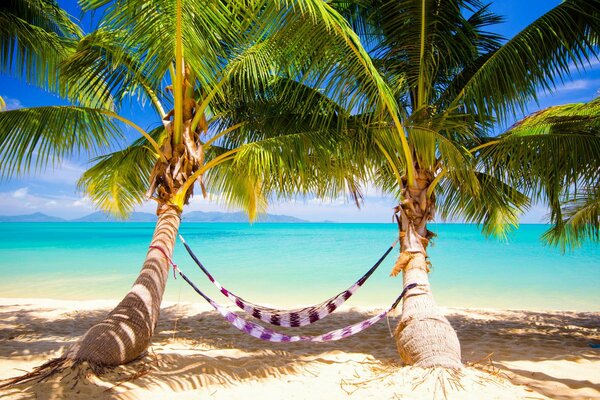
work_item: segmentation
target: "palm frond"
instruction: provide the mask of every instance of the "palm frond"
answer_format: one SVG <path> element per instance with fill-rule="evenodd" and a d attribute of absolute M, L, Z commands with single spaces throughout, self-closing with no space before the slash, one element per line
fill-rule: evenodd
<path fill-rule="evenodd" d="M 563 249 L 576 247 L 584 238 L 593 238 L 600 225 L 594 218 L 594 203 L 600 183 L 600 100 L 596 99 L 588 103 L 572 104 L 551 107 L 537 112 L 521 120 L 497 139 L 481 145 L 478 156 L 484 168 L 496 176 L 505 176 L 514 187 L 519 187 L 538 201 L 550 208 L 549 221 L 555 226 L 544 235 L 545 240 L 554 245 L 560 245 Z M 581 214 L 576 210 L 581 206 Z"/>
<path fill-rule="evenodd" d="M 28 173 L 40 171 L 49 166 L 55 166 L 58 162 L 79 152 L 85 152 L 91 154 L 98 153 L 114 144 L 116 140 L 123 137 L 119 128 L 114 121 L 100 110 L 88 108 L 71 106 L 56 106 L 51 107 L 25 108 L 0 112 L 0 177 L 4 178 L 21 176 Z"/>
<path fill-rule="evenodd" d="M 92 160 L 93 166 L 84 172 L 78 183 L 78 189 L 91 199 L 98 208 L 119 217 L 124 218 L 137 206 L 142 204 L 146 199 L 146 192 L 148 188 L 150 175 L 158 156 L 154 150 L 149 144 L 146 138 L 141 137 L 123 150 L 100 156 Z M 162 126 L 148 133 L 159 143 L 165 131 Z"/>
<path fill-rule="evenodd" d="M 236 169 L 230 168 L 232 162 L 226 162 L 216 167 L 208 172 L 204 180 L 211 190 L 210 195 L 212 200 L 231 208 L 244 210 L 248 215 L 250 221 L 254 221 L 259 214 L 266 212 L 268 202 L 265 195 L 268 191 L 263 187 L 262 183 L 258 177 L 240 169 Z"/>
<path fill-rule="evenodd" d="M 5 0 L 0 7 L 0 10 L 10 14 L 42 29 L 49 32 L 53 32 L 63 36 L 81 36 L 81 29 L 75 24 L 67 13 L 62 9 L 56 1 L 52 0 Z"/>
<path fill-rule="evenodd" d="M 224 168 L 231 172 L 255 178 L 253 180 L 262 182 L 263 190 L 279 198 L 289 198 L 299 194 L 311 193 L 320 197 L 335 197 L 347 191 L 349 181 L 354 181 L 363 175 L 362 166 L 358 161 L 344 156 L 344 151 L 351 151 L 350 146 L 356 145 L 349 139 L 344 147 L 331 138 L 337 135 L 336 131 L 309 131 L 307 132 L 290 132 L 254 140 L 248 143 L 237 145 L 237 154 Z M 222 182 L 217 185 L 221 189 L 231 183 L 224 183 L 219 175 L 221 170 L 216 169 L 207 174 L 210 187 L 214 188 L 216 182 Z"/>
<path fill-rule="evenodd" d="M 401 144 L 398 156 L 405 160 L 407 165 L 411 166 L 407 171 L 410 180 L 412 176 L 412 155 L 400 119 L 404 112 L 399 107 L 393 94 L 393 90 L 385 83 L 356 34 L 351 30 L 349 25 L 329 4 L 316 0 L 305 0 L 293 2 L 293 12 L 286 8 L 282 8 L 287 2 L 271 2 L 267 9 L 276 8 L 273 13 L 284 14 L 278 19 L 286 23 L 273 26 L 275 33 L 268 39 L 277 48 L 285 49 L 280 60 L 293 60 L 294 64 L 288 66 L 291 77 L 301 77 L 300 81 L 308 86 L 319 87 L 327 96 L 347 110 L 352 110 L 357 113 L 379 117 L 383 115 L 392 123 Z"/>
<path fill-rule="evenodd" d="M 514 188 L 494 176 L 479 172 L 475 172 L 480 190 L 475 194 L 470 190 L 465 190 L 461 180 L 452 179 L 452 175 L 443 179 L 436 191 L 436 204 L 442 219 L 461 219 L 468 223 L 475 223 L 479 225 L 485 235 L 504 238 L 508 232 L 518 226 L 520 216 L 528 207 L 530 203 L 528 197 Z"/>
<path fill-rule="evenodd" d="M 136 0 L 90 1 L 82 1 L 82 7 L 86 10 L 94 10 L 100 7 L 105 7 L 104 11 L 103 26 L 111 32 L 121 32 L 123 36 L 119 44 L 131 54 L 135 53 L 145 77 L 151 82 L 157 83 L 162 82 L 175 58 L 175 51 L 176 2 L 171 0 Z M 228 46 L 238 40 L 243 41 L 240 36 L 244 29 L 239 29 L 240 14 L 247 12 L 236 1 L 230 5 L 220 1 L 209 4 L 202 0 L 189 0 L 184 2 L 182 11 L 183 45 L 186 63 L 192 68 L 201 87 L 210 89 L 216 85 L 219 71 L 227 57 Z"/>
<path fill-rule="evenodd" d="M 569 77 L 572 66 L 583 68 L 598 55 L 597 48 L 600 30 L 600 0 L 566 0 L 536 20 L 500 48 L 475 61 L 476 69 L 470 68 L 474 72 L 468 75 L 468 79 L 462 78 L 462 86 L 451 103 L 455 106 L 464 106 L 466 111 L 486 115 L 495 115 L 504 120 L 511 117 L 516 112 L 524 110 L 528 102 L 537 99 L 537 92 L 542 89 L 551 92 L 565 77 Z"/>
<path fill-rule="evenodd" d="M 28 82 L 51 91 L 61 92 L 59 84 L 57 68 L 73 49 L 76 40 L 82 34 L 80 29 L 58 5 L 55 0 L 6 0 L 0 6 L 0 72 L 24 79 Z"/>
<path fill-rule="evenodd" d="M 145 72 L 135 50 L 124 48 L 122 44 L 126 36 L 126 32 L 120 31 L 112 31 L 105 28 L 101 28 L 80 39 L 74 52 L 61 63 L 61 82 L 69 88 L 71 92 L 76 92 L 85 98 L 97 99 L 100 107 L 109 108 L 115 103 L 119 105 L 126 97 L 134 97 L 143 105 L 147 100 L 151 102 L 160 118 L 164 115 L 161 100 L 161 94 L 154 88 L 160 88 L 161 81 L 152 81 L 146 77 L 154 74 Z"/>
<path fill-rule="evenodd" d="M 478 157 L 488 171 L 496 176 L 507 176 L 515 187 L 520 187 L 537 200 L 547 200 L 550 192 L 556 194 L 552 196 L 556 201 L 550 207 L 557 207 L 560 197 L 570 198 L 570 193 L 577 187 L 593 187 L 597 185 L 600 172 L 600 101 L 595 100 L 589 103 L 568 105 L 552 107 L 533 114 L 518 123 L 497 139 L 481 146 Z"/>
<path fill-rule="evenodd" d="M 562 217 L 560 221 L 555 221 L 554 226 L 543 235 L 543 239 L 553 246 L 560 246 L 563 251 L 581 246 L 587 240 L 596 242 L 600 241 L 600 185 L 593 188 L 583 189 L 576 193 L 574 196 L 563 203 L 561 213 Z"/>
<path fill-rule="evenodd" d="M 268 96 L 261 96 L 250 102 L 247 96 L 236 99 L 232 96 L 226 96 L 232 103 L 221 106 L 227 118 L 223 119 L 222 129 L 241 120 L 245 123 L 234 132 L 223 137 L 208 149 L 207 162 L 227 151 L 236 150 L 235 157 L 207 172 L 204 182 L 213 191 L 224 194 L 221 198 L 239 205 L 252 205 L 247 197 L 253 191 L 243 191 L 239 193 L 241 199 L 235 200 L 237 177 L 241 176 L 253 183 L 252 188 L 260 187 L 265 196 L 283 199 L 288 199 L 298 195 L 312 194 L 321 197 L 336 197 L 343 194 L 360 196 L 359 182 L 364 175 L 365 157 L 369 150 L 369 136 L 364 127 L 364 121 L 344 115 L 335 103 L 317 91 L 296 83 L 297 93 L 279 89 L 292 83 L 285 80 L 276 80 L 270 88 Z M 328 113 L 336 108 L 339 112 L 336 117 L 330 117 L 330 126 L 323 126 L 321 121 L 315 122 L 323 112 Z M 311 112 L 301 112 L 301 107 L 308 108 Z"/>

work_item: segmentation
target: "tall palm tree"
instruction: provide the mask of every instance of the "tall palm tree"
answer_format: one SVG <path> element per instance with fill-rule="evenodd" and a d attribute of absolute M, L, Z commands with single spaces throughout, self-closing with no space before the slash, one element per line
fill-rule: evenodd
<path fill-rule="evenodd" d="M 398 105 L 397 113 L 390 118 L 382 113 L 378 123 L 372 119 L 369 126 L 378 153 L 372 153 L 373 179 L 381 188 L 395 195 L 399 202 L 395 209 L 401 240 L 401 253 L 392 272 L 394 276 L 402 272 L 404 284 L 419 283 L 418 287 L 407 294 L 396 335 L 399 353 L 406 363 L 424 367 L 438 366 L 461 368 L 460 346 L 456 333 L 435 303 L 428 279 L 430 269 L 427 248 L 435 234 L 428 229 L 428 223 L 437 215 L 479 224 L 484 234 L 502 236 L 518 223 L 519 215 L 530 203 L 530 196 L 550 204 L 557 210 L 559 194 L 552 186 L 558 184 L 570 168 L 565 182 L 589 181 L 590 174 L 596 174 L 599 157 L 599 136 L 588 133 L 580 135 L 532 135 L 532 131 L 515 129 L 498 138 L 491 137 L 495 124 L 508 122 L 531 101 L 539 90 L 550 90 L 570 73 L 570 67 L 583 68 L 592 57 L 596 57 L 600 28 L 600 2 L 596 0 L 566 0 L 539 18 L 509 40 L 488 31 L 488 27 L 502 21 L 480 0 L 407 0 L 393 1 L 373 0 L 333 3 L 359 34 Z M 555 151 L 555 155 L 577 154 L 567 164 L 559 158 L 546 159 L 542 169 L 543 152 L 547 150 Z M 534 160 L 538 165 L 528 174 L 522 175 Z M 580 160 L 587 160 L 597 168 L 591 169 Z M 391 129 L 399 121 L 404 131 Z"/>
<path fill-rule="evenodd" d="M 160 247 L 168 256 L 172 253 L 182 211 L 192 195 L 195 183 L 205 192 L 221 192 L 228 203 L 244 207 L 252 217 L 266 205 L 267 196 L 286 196 L 309 191 L 322 196 L 348 189 L 358 197 L 355 175 L 359 175 L 360 160 L 341 157 L 346 150 L 334 144 L 345 141 L 349 153 L 361 154 L 357 149 L 366 141 L 342 140 L 338 137 L 356 124 L 345 110 L 365 106 L 380 110 L 394 110 L 395 103 L 354 33 L 337 12 L 320 0 L 212 2 L 193 0 L 85 0 L 85 9 L 105 7 L 100 29 L 82 38 L 76 50 L 61 66 L 61 83 L 78 89 L 82 97 L 103 106 L 44 107 L 0 112 L 0 172 L 6 177 L 49 165 L 77 150 L 100 152 L 110 146 L 118 146 L 117 151 L 99 156 L 80 181 L 81 188 L 101 208 L 123 216 L 147 198 L 157 201 L 158 220 L 151 245 Z M 37 372 L 85 361 L 96 367 L 126 363 L 138 357 L 148 348 L 157 320 L 170 265 L 160 250 L 150 249 L 132 289 L 108 316 L 92 328 L 58 360 L 51 361 Z M 133 95 L 152 105 L 160 125 L 148 132 L 118 113 L 122 100 Z M 141 135 L 134 142 L 124 145 L 119 121 Z M 333 107 L 330 97 L 343 105 Z M 318 173 L 327 170 L 328 181 Z"/>

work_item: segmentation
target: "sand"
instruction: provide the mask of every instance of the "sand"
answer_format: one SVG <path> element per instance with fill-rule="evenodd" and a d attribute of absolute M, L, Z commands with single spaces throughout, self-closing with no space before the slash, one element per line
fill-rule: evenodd
<path fill-rule="evenodd" d="M 72 370 L 38 384 L 27 384 L 0 390 L 1 399 L 61 399 L 70 398 L 145 399 L 344 399 L 600 399 L 600 349 L 590 348 L 589 343 L 600 343 L 600 313 L 512 311 L 461 309 L 446 309 L 446 314 L 457 331 L 463 347 L 464 370 L 458 373 L 401 366 L 388 325 L 385 321 L 349 339 L 325 344 L 271 344 L 246 336 L 230 326 L 205 304 L 165 304 L 151 348 L 143 359 L 100 376 L 88 375 L 78 376 Z M 33 299 L 0 299 L 0 379 L 15 377 L 57 355 L 104 315 L 116 302 L 92 301 L 79 302 Z M 302 330 L 306 334 L 319 334 L 374 315 L 379 308 L 344 308 L 328 318 Z M 395 326 L 395 318 L 390 318 L 391 327 Z"/>

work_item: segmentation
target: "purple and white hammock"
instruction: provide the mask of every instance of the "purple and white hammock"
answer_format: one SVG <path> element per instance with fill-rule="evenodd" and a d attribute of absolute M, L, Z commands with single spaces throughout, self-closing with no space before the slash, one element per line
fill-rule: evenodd
<path fill-rule="evenodd" d="M 250 302 L 238 296 L 222 286 L 202 264 L 181 235 L 178 236 L 185 247 L 188 253 L 197 265 L 222 294 L 235 303 L 238 307 L 254 317 L 272 325 L 287 327 L 300 327 L 308 325 L 326 317 L 337 309 L 357 291 L 377 269 L 392 250 L 398 242 L 398 239 L 392 244 L 378 261 L 357 281 L 352 286 L 329 299 L 319 304 L 303 308 L 290 310 L 281 310 L 258 305 Z M 375 323 L 385 316 L 387 311 L 371 319 Z M 222 311 L 213 304 L 214 308 L 225 316 Z M 290 336 L 291 339 L 297 336 Z M 267 328 L 259 327 L 263 330 Z M 302 340 L 297 338 L 295 341 Z M 208 301 L 212 304 L 212 300 Z"/>
<path fill-rule="evenodd" d="M 356 334 L 370 327 L 386 317 L 388 313 L 395 309 L 408 290 L 417 286 L 417 284 L 413 283 L 406 286 L 391 307 L 375 316 L 358 323 L 317 336 L 293 335 L 289 335 L 275 331 L 253 322 L 246 320 L 234 313 L 229 311 L 215 302 L 197 288 L 177 266 L 173 264 L 174 270 L 200 295 L 233 326 L 246 334 L 265 341 L 280 343 L 287 343 L 304 341 L 311 342 L 321 342 L 334 341 L 346 338 Z"/>

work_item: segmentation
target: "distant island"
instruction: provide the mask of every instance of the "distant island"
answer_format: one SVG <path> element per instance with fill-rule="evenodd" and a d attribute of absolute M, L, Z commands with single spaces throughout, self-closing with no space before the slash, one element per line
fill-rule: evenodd
<path fill-rule="evenodd" d="M 0 216 L 0 222 L 65 222 L 67 220 L 57 217 L 50 216 L 39 212 L 37 213 L 29 214 L 25 215 L 5 216 Z"/>
<path fill-rule="evenodd" d="M 156 222 L 157 216 L 151 213 L 137 212 L 131 213 L 127 220 L 122 220 L 103 212 L 97 212 L 78 218 L 69 220 L 37 212 L 32 214 L 8 216 L 0 216 L 0 223 L 3 222 Z M 235 212 L 231 213 L 221 212 L 209 212 L 195 211 L 182 214 L 182 220 L 186 222 L 217 222 L 244 223 L 248 222 L 248 218 L 246 214 L 242 212 Z M 256 222 L 282 223 L 296 223 L 311 222 L 291 216 L 273 214 L 262 214 Z"/>

